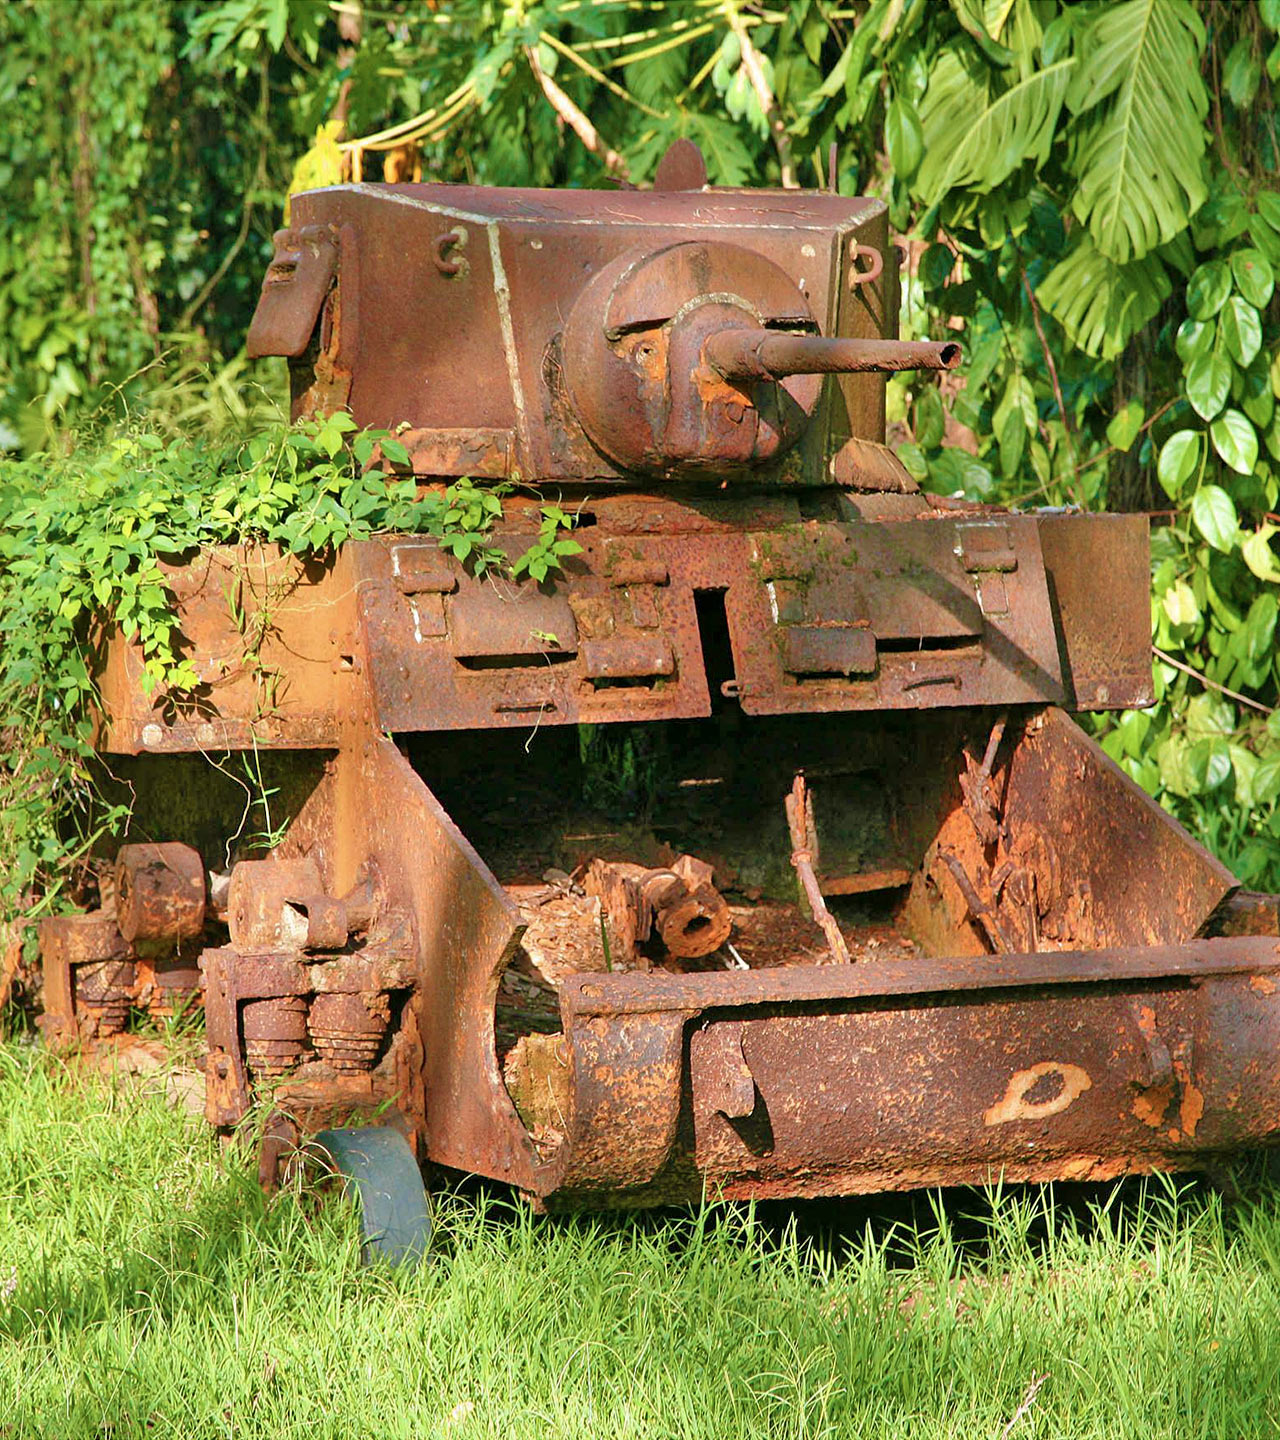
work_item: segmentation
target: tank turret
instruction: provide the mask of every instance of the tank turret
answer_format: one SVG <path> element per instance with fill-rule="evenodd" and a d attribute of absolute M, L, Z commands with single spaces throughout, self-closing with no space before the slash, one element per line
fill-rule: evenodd
<path fill-rule="evenodd" d="M 512 476 L 600 485 L 692 480 L 823 485 L 905 473 L 884 448 L 884 374 L 908 368 L 951 368 L 960 358 L 957 344 L 897 343 L 897 263 L 881 202 L 818 193 L 693 191 L 545 192 L 428 185 L 347 185 L 295 197 L 293 228 L 281 231 L 247 343 L 250 356 L 283 355 L 290 359 L 296 416 L 343 405 L 363 426 L 405 426 L 415 469 L 424 476 Z"/>

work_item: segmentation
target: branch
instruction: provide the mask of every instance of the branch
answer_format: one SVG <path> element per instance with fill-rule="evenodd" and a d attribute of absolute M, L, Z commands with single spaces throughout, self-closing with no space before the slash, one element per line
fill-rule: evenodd
<path fill-rule="evenodd" d="M 543 69 L 533 46 L 525 45 L 524 52 L 532 71 L 549 103 L 563 122 L 576 134 L 587 150 L 601 158 L 608 173 L 625 182 L 629 180 L 629 171 L 625 159 L 603 141 L 595 127 L 586 115 Z"/>
<path fill-rule="evenodd" d="M 668 119 L 667 114 L 656 110 L 640 101 L 622 86 L 618 84 L 589 62 L 585 60 L 572 48 L 548 32 L 544 31 L 538 36 L 541 41 L 577 66 L 592 79 L 604 86 L 620 98 L 650 117 L 660 120 Z"/>
<path fill-rule="evenodd" d="M 738 12 L 734 0 L 724 0 L 724 15 L 739 43 L 742 61 L 772 135 L 779 159 L 782 188 L 798 189 L 791 149 L 791 139 L 779 111 L 775 95 L 770 88 L 759 53 L 752 43 L 748 29 Z"/>
<path fill-rule="evenodd" d="M 268 146 L 271 132 L 267 124 L 269 100 L 267 65 L 264 60 L 260 70 L 259 103 L 257 117 L 260 143 L 255 173 L 243 206 L 240 224 L 235 238 L 220 262 L 197 294 L 184 310 L 178 325 L 178 330 L 185 330 L 192 324 L 247 242 L 256 204 L 255 195 L 261 194 L 266 184 L 267 172 Z"/>
<path fill-rule="evenodd" d="M 1057 406 L 1064 428 L 1064 435 L 1068 450 L 1068 456 L 1071 466 L 1070 474 L 1073 478 L 1079 471 L 1071 427 L 1056 366 L 1043 326 L 1038 303 L 1030 285 L 1025 266 L 1019 260 L 1019 268 L 1023 286 L 1031 308 L 1034 326 L 1043 352 Z M 1077 495 L 1076 504 L 1080 503 Z"/>
<path fill-rule="evenodd" d="M 1020 1405 L 1002 1431 L 1001 1440 L 1007 1440 L 1017 1423 L 1030 1411 L 1040 1389 L 1049 1377 L 1047 1372 L 1037 1377 L 1033 1372 L 1031 1381 Z"/>
<path fill-rule="evenodd" d="M 1207 688 L 1218 692 L 1263 714 L 1270 715 L 1276 713 L 1274 709 L 1214 681 L 1202 672 L 1179 660 L 1153 645 L 1152 652 L 1160 661 L 1195 679 Z"/>

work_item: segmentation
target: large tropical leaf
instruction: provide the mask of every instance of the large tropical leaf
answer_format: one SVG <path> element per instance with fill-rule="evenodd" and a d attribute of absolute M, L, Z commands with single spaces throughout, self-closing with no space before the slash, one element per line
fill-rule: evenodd
<path fill-rule="evenodd" d="M 1089 236 L 1082 234 L 1079 241 L 1038 287 L 1038 300 L 1060 323 L 1073 343 L 1093 356 L 1110 359 L 1121 352 L 1131 335 L 1152 319 L 1171 292 L 1171 282 L 1162 260 L 1153 254 L 1124 265 L 1117 264 L 1096 247 Z"/>
<path fill-rule="evenodd" d="M 1078 186 L 1073 207 L 1104 255 L 1120 263 L 1140 258 L 1181 231 L 1206 196 L 1203 160 L 1208 99 L 1199 71 L 1205 28 L 1188 0 L 1120 0 L 1102 7 L 1076 42 L 1079 63 L 1066 96 L 1069 109 L 1079 117 L 1074 163 Z"/>
<path fill-rule="evenodd" d="M 967 61 L 957 46 L 943 51 L 932 69 L 921 109 L 925 151 L 915 187 L 926 204 L 936 203 L 955 187 L 968 186 L 985 193 L 1000 185 L 1026 157 L 1045 161 L 1076 60 L 1065 59 L 1001 90 L 985 64 Z"/>

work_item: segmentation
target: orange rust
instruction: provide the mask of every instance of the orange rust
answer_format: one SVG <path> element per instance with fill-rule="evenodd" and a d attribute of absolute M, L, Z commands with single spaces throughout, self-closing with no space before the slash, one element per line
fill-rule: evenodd
<path fill-rule="evenodd" d="M 983 1113 L 983 1125 L 992 1126 L 1019 1120 L 1036 1120 L 1050 1117 L 1066 1109 L 1084 1092 L 1092 1088 L 1092 1082 L 1088 1074 L 1079 1066 L 1069 1062 L 1043 1061 L 1013 1074 L 1001 1100 Z M 1028 1098 L 1047 1077 L 1059 1077 L 1060 1083 L 1056 1091 L 1043 1100 L 1033 1100 Z"/>
<path fill-rule="evenodd" d="M 840 1194 L 992 1179 L 1094 1178 L 1192 1164 L 1243 1143 L 1280 1141 L 1280 1010 L 1252 1002 L 1275 991 L 1276 897 L 1247 896 L 1064 713 L 1150 701 L 1147 526 L 1144 517 L 1037 516 L 922 495 L 885 445 L 883 375 L 822 376 L 886 348 L 899 307 L 885 205 L 831 195 L 487 190 L 469 187 L 360 185 L 301 194 L 265 287 L 249 351 L 289 356 L 295 416 L 349 406 L 356 426 L 395 429 L 423 480 L 523 478 L 486 538 L 516 562 L 537 535 L 544 496 L 580 514 L 577 551 L 541 583 L 477 574 L 426 536 L 388 535 L 347 545 L 327 564 L 246 546 L 163 566 L 199 685 L 191 696 L 145 694 L 138 649 L 105 637 L 103 747 L 150 755 L 129 767 L 148 784 L 214 751 L 288 750 L 305 774 L 276 863 L 312 861 L 315 878 L 273 898 L 252 867 L 239 878 L 270 902 L 254 935 L 243 933 L 227 870 L 243 832 L 206 826 L 200 854 L 218 870 L 203 951 L 210 1120 L 235 1124 L 254 1101 L 251 1068 L 301 1067 L 290 1088 L 302 1106 L 392 1093 L 424 1159 L 502 1180 L 548 1204 L 652 1205 L 716 1190 L 733 1197 Z M 641 862 L 640 846 L 712 843 L 746 899 L 787 910 L 761 879 L 788 851 L 749 802 L 771 788 L 770 745 L 796 770 L 837 773 L 805 837 L 819 889 L 879 892 L 833 912 L 880 906 L 892 941 L 866 948 L 867 965 L 819 967 L 807 939 L 707 956 L 699 973 L 600 973 L 563 955 L 545 1012 L 557 1038 L 524 1045 L 555 1061 L 554 1140 L 523 1125 L 504 1079 L 498 1008 L 528 925 L 506 886 L 601 859 Z M 503 776 L 502 741 L 546 727 L 668 721 L 690 791 L 620 854 L 577 854 L 581 840 Z M 111 1028 L 143 990 L 177 994 L 187 961 L 118 954 L 107 893 L 97 920 L 50 930 L 45 982 L 54 1029 Z M 518 827 L 540 864 L 501 866 L 489 847 L 505 806 Z M 850 299 L 844 260 L 853 244 L 887 261 Z M 747 366 L 707 368 L 727 346 L 757 357 Z M 154 808 L 188 817 L 180 786 Z M 462 215 L 486 234 L 462 254 Z"/>
<path fill-rule="evenodd" d="M 1179 1111 L 1183 1130 L 1188 1138 L 1194 1138 L 1197 1126 L 1204 1112 L 1205 1104 L 1203 1092 L 1192 1083 L 1184 1083 Z"/>
<path fill-rule="evenodd" d="M 1149 1087 L 1136 1096 L 1133 1102 L 1132 1111 L 1135 1117 L 1153 1129 L 1158 1129 L 1163 1122 L 1164 1114 L 1173 1098 L 1175 1085 L 1171 1082 L 1165 1085 Z"/>

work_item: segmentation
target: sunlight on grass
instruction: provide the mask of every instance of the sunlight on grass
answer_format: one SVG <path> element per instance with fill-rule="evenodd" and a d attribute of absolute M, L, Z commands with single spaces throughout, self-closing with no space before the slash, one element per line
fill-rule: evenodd
<path fill-rule="evenodd" d="M 160 1086 L 105 1082 L 17 1044 L 0 1051 L 0 1436 L 297 1437 L 614 1437 L 1005 1436 L 1240 1436 L 1276 1433 L 1280 1418 L 1280 1207 L 1272 1196 L 1228 1209 L 1217 1197 L 1157 1182 L 1066 1209 L 1066 1192 L 1040 1191 L 847 1206 L 837 1233 L 801 1240 L 818 1211 L 707 1208 L 703 1213 L 544 1219 L 509 1201 L 461 1192 L 440 1200 L 434 1261 L 414 1274 L 360 1268 L 358 1227 L 346 1206 L 302 1192 L 263 1203 L 246 1157 L 227 1152 L 198 1120 L 167 1107 Z"/>

